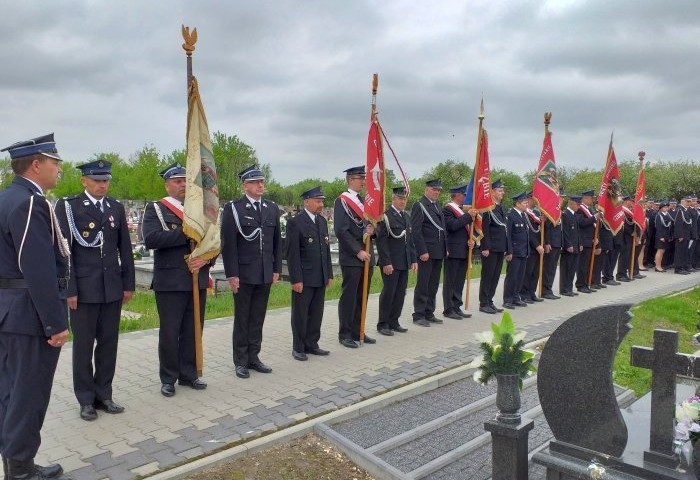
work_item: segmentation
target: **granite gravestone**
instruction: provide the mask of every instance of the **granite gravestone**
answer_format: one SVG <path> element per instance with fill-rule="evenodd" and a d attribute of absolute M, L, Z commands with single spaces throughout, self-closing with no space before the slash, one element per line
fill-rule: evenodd
<path fill-rule="evenodd" d="M 535 454 L 532 461 L 547 467 L 547 480 L 564 480 L 585 478 L 666 480 L 695 478 L 692 472 L 666 467 L 646 461 L 641 454 L 647 447 L 646 436 L 637 434 L 627 442 L 627 427 L 615 399 L 612 381 L 612 366 L 617 349 L 630 327 L 628 323 L 631 317 L 628 310 L 632 305 L 615 305 L 595 308 L 576 315 L 565 322 L 553 333 L 543 351 L 538 370 L 538 387 L 542 409 L 555 437 L 548 448 Z M 636 347 L 637 353 L 632 356 L 638 365 L 647 365 L 667 383 L 670 376 L 675 381 L 675 372 L 688 373 L 686 356 L 677 356 L 672 344 L 664 336 L 664 342 L 655 343 L 654 350 Z M 641 424 L 648 428 L 650 418 L 640 415 L 636 417 L 627 415 L 629 425 L 638 432 Z M 664 426 L 673 425 L 673 412 L 666 414 Z M 666 402 L 667 391 L 660 394 Z"/>

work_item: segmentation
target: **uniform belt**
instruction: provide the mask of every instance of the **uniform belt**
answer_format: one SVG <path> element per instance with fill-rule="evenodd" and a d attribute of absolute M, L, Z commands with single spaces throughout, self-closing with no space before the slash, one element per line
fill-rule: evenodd
<path fill-rule="evenodd" d="M 28 287 L 25 279 L 21 278 L 16 278 L 12 279 L 0 279 L 0 289 L 17 288 L 26 288 Z M 58 287 L 61 289 L 67 289 L 69 279 L 66 277 L 59 277 L 57 280 Z"/>
<path fill-rule="evenodd" d="M 21 278 L 15 278 L 13 279 L 0 279 L 0 288 L 28 288 L 25 279 Z"/>

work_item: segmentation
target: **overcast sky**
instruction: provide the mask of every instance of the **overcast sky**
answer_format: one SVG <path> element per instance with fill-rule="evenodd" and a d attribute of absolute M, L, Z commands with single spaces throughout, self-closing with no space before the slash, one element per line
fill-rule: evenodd
<path fill-rule="evenodd" d="M 185 62 L 180 27 L 182 23 L 198 29 L 194 66 L 211 130 L 234 134 L 256 149 L 260 161 L 271 166 L 274 179 L 285 185 L 307 177 L 334 179 L 344 168 L 364 163 L 369 116 L 371 75 L 379 72 L 378 112 L 383 126 L 409 177 L 416 177 L 435 164 L 450 158 L 473 165 L 480 99 L 483 91 L 492 168 L 504 168 L 521 173 L 535 169 L 541 148 L 544 111 L 554 112 L 551 127 L 557 163 L 564 166 L 602 168 L 612 130 L 618 160 L 631 159 L 643 148 L 649 160 L 697 160 L 700 143 L 700 3 L 696 0 L 665 2 L 656 0 L 546 1 L 360 1 L 156 1 L 0 0 L 4 40 L 0 53 L 0 145 L 55 131 L 59 150 L 67 160 L 82 161 L 97 152 L 117 152 L 126 159 L 147 144 L 165 153 L 184 148 L 186 115 Z"/>

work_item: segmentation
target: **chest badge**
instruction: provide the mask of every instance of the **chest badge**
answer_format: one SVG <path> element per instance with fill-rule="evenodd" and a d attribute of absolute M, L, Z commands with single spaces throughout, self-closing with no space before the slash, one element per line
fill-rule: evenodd
<path fill-rule="evenodd" d="M 94 222 L 90 222 L 88 226 L 92 229 L 95 228 L 95 224 Z"/>
<path fill-rule="evenodd" d="M 83 237 L 86 238 L 89 236 L 89 232 L 87 231 L 83 231 L 82 234 Z"/>
<path fill-rule="evenodd" d="M 114 222 L 114 218 L 111 214 L 109 217 L 109 221 L 112 222 Z M 111 225 L 114 226 L 114 224 Z"/>
<path fill-rule="evenodd" d="M 313 238 L 308 238 L 308 243 L 313 243 Z"/>
<path fill-rule="evenodd" d="M 171 224 L 171 230 L 176 230 L 177 226 L 176 224 Z"/>
<path fill-rule="evenodd" d="M 110 225 L 113 229 L 115 227 L 115 223 L 113 222 L 111 222 Z"/>
<path fill-rule="evenodd" d="M 90 202 L 88 200 L 84 200 L 83 203 L 84 206 L 86 206 L 90 205 Z"/>

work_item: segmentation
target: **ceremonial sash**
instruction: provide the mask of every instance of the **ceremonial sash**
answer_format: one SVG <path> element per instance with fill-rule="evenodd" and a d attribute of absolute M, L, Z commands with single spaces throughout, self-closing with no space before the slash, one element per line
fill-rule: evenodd
<path fill-rule="evenodd" d="M 593 216 L 586 205 L 582 204 L 580 205 L 580 209 L 584 215 L 588 218 L 590 218 Z"/>
<path fill-rule="evenodd" d="M 465 214 L 457 204 L 453 202 L 448 202 L 447 206 L 454 212 L 455 216 L 459 218 Z M 469 226 L 465 225 L 464 227 L 467 232 L 471 231 L 470 230 Z"/>
<path fill-rule="evenodd" d="M 182 208 L 177 206 L 173 201 L 172 197 L 163 197 L 160 201 L 164 205 L 174 214 L 181 220 L 183 220 L 183 212 Z"/>
<path fill-rule="evenodd" d="M 526 212 L 532 221 L 538 224 L 542 223 L 541 222 L 540 218 L 530 209 L 526 209 Z"/>
<path fill-rule="evenodd" d="M 353 212 L 357 215 L 358 218 L 363 219 L 364 217 L 364 208 L 362 204 L 358 204 L 355 198 L 352 197 L 349 192 L 344 192 L 340 194 L 339 198 L 341 198 L 347 206 L 351 208 Z"/>
<path fill-rule="evenodd" d="M 621 208 L 626 215 L 631 217 L 632 215 L 633 217 L 633 212 L 628 208 L 624 206 L 621 207 Z"/>

